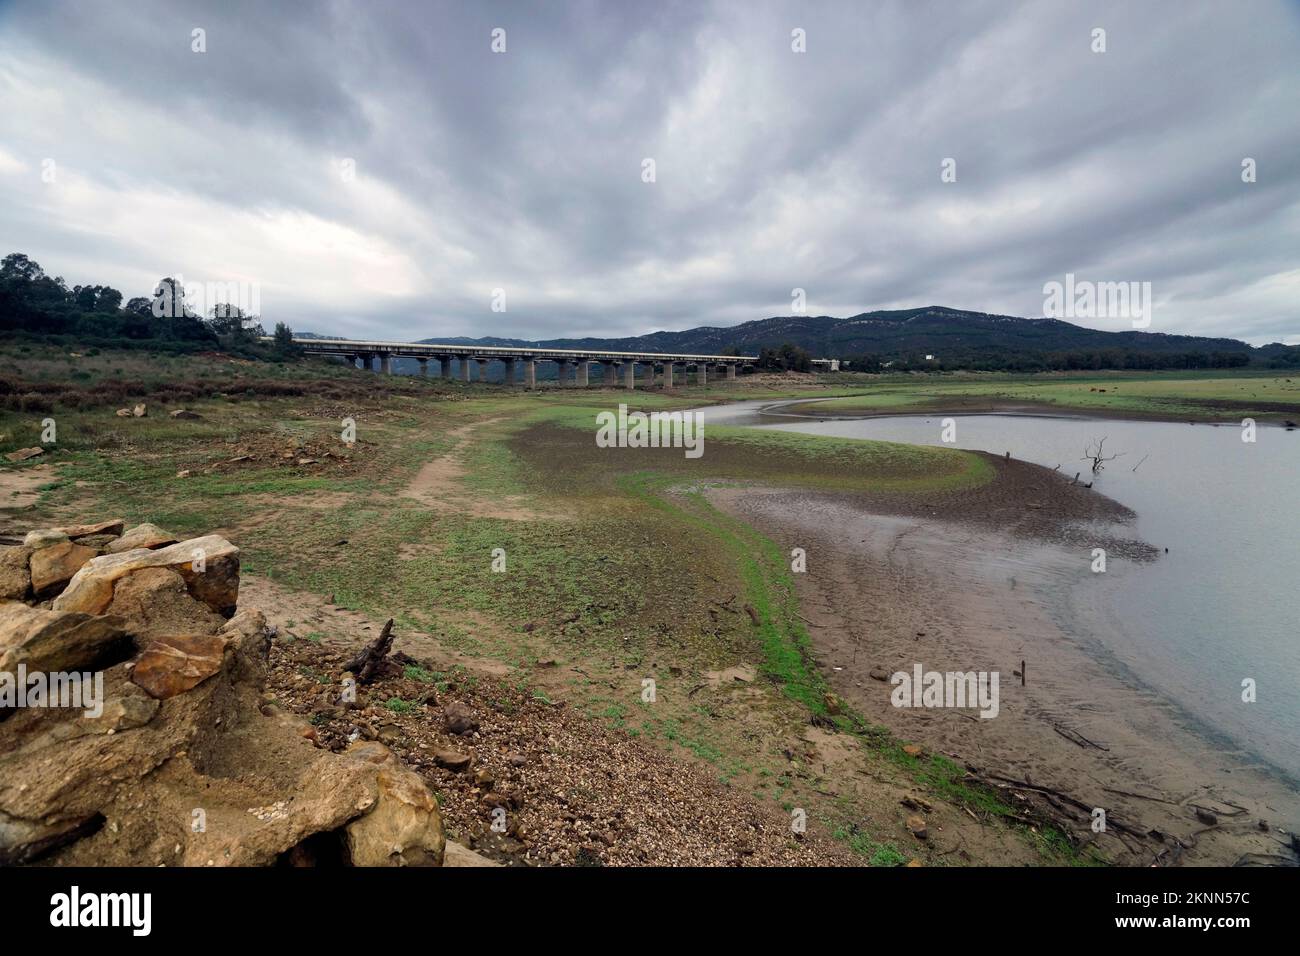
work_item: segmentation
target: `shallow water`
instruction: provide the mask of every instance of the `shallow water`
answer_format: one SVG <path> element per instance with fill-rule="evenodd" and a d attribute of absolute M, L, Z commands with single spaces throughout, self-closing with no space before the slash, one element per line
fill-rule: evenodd
<path fill-rule="evenodd" d="M 1254 443 L 1243 442 L 1240 427 L 1012 415 L 957 415 L 954 447 L 1004 454 L 1091 479 L 1090 463 L 1082 460 L 1085 446 L 1104 436 L 1106 455 L 1122 453 L 1096 477 L 1094 488 L 1137 511 L 1134 535 L 1167 551 L 1156 562 L 1136 565 L 1108 555 L 1106 574 L 1092 573 L 1092 553 L 1081 551 L 1078 582 L 1057 595 L 1066 632 L 1084 643 L 1099 642 L 1138 680 L 1178 706 L 1204 731 L 1296 778 L 1300 777 L 1300 495 L 1300 433 L 1260 426 Z M 752 425 L 820 435 L 942 445 L 943 416 L 909 416 L 819 421 L 784 417 L 773 403 L 749 402 L 707 411 L 707 424 Z M 1244 703 L 1242 681 L 1255 680 L 1257 701 Z"/>

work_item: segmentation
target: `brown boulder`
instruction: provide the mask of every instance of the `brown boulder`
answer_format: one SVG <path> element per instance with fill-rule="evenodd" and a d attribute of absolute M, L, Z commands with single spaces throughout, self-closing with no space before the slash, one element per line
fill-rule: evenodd
<path fill-rule="evenodd" d="M 434 751 L 433 761 L 439 766 L 457 773 L 462 772 L 470 766 L 472 758 L 468 755 L 450 749 Z"/>
<path fill-rule="evenodd" d="M 443 713 L 445 728 L 447 732 L 458 735 L 462 735 L 477 729 L 478 723 L 469 707 L 459 702 L 453 702 L 444 707 Z"/>
<path fill-rule="evenodd" d="M 97 557 L 86 563 L 55 602 L 56 609 L 96 614 L 102 613 L 112 601 L 114 587 L 120 579 L 139 570 L 156 567 L 169 568 L 182 575 L 191 594 L 220 613 L 232 614 L 237 602 L 239 578 L 239 549 L 218 535 L 208 535 L 154 550 L 140 549 Z M 196 553 L 203 557 L 204 571 L 195 571 Z"/>
<path fill-rule="evenodd" d="M 20 449 L 10 453 L 6 454 L 6 460 L 10 462 L 21 462 L 41 455 L 45 452 L 44 448 L 37 446 Z"/>
<path fill-rule="evenodd" d="M 147 522 L 133 527 L 124 532 L 118 532 L 122 535 L 106 547 L 107 553 L 114 554 L 139 548 L 154 550 L 177 542 L 177 538 L 154 525 Z"/>
<path fill-rule="evenodd" d="M 376 779 L 378 786 L 377 800 L 368 813 L 348 824 L 345 831 L 349 860 L 355 866 L 442 866 L 445 848 L 445 836 L 437 803 L 419 776 L 401 766 L 391 753 L 375 744 L 354 745 L 345 753 L 380 764 Z"/>
<path fill-rule="evenodd" d="M 29 560 L 32 590 L 37 599 L 49 597 L 59 592 L 89 560 L 96 556 L 96 550 L 68 541 L 33 551 Z"/>
<path fill-rule="evenodd" d="M 104 612 L 121 620 L 126 630 L 136 639 L 137 645 L 142 646 L 150 639 L 158 639 L 173 634 L 212 634 L 221 629 L 226 620 L 191 595 L 180 573 L 166 568 L 145 568 L 127 576 L 116 584 L 112 601 Z"/>
<path fill-rule="evenodd" d="M 0 810 L 0 866 L 11 866 L 24 864 L 39 857 L 53 849 L 71 842 L 94 830 L 101 821 L 96 816 L 81 820 L 60 821 L 49 823 L 14 818 Z"/>
<path fill-rule="evenodd" d="M 7 600 L 21 601 L 28 599 L 31 589 L 31 579 L 29 565 L 31 549 L 21 546 L 0 548 L 0 601 Z"/>
<path fill-rule="evenodd" d="M 443 867 L 499 867 L 503 865 L 468 848 L 453 841 L 446 841 L 443 863 Z"/>
<path fill-rule="evenodd" d="M 116 518 L 97 523 L 86 524 L 50 529 L 62 533 L 70 539 L 74 540 L 94 535 L 107 534 L 116 536 L 122 534 L 125 524 L 124 519 Z"/>
<path fill-rule="evenodd" d="M 66 709 L 24 709 L 10 716 L 0 734 L 0 862 L 40 862 L 68 866 L 267 866 L 296 859 L 363 865 L 438 864 L 446 844 L 436 803 L 419 777 L 405 770 L 384 747 L 371 743 L 339 755 L 316 747 L 302 737 L 307 722 L 290 715 L 261 709 L 269 639 L 263 615 L 244 609 L 221 629 L 225 645 L 219 672 L 187 692 L 159 701 L 129 681 L 125 662 L 104 671 L 104 711 L 97 719 Z M 59 615 L 13 603 L 12 607 L 41 619 L 87 620 L 83 615 Z M 202 809 L 207 828 L 190 828 L 195 809 Z"/>
<path fill-rule="evenodd" d="M 199 420 L 203 417 L 195 412 L 185 409 L 178 409 L 169 413 L 170 417 L 174 419 L 189 420 Z"/>
<path fill-rule="evenodd" d="M 226 640 L 221 636 L 205 634 L 186 635 L 172 635 L 158 639 L 149 644 L 135 663 L 131 673 L 131 681 L 156 699 L 164 700 L 186 692 L 221 670 Z"/>
<path fill-rule="evenodd" d="M 34 550 L 69 541 L 69 537 L 60 529 L 46 528 L 48 529 L 34 529 L 27 532 L 22 545 Z"/>
<path fill-rule="evenodd" d="M 14 672 L 20 662 L 32 671 L 78 671 L 97 668 L 107 662 L 124 657 L 131 649 L 130 641 L 117 619 L 41 609 L 14 602 L 0 604 L 0 671 Z"/>

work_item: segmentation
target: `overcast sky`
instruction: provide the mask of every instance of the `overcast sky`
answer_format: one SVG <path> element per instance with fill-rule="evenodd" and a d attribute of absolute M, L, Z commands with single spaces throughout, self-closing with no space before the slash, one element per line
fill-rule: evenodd
<path fill-rule="evenodd" d="M 1156 306 L 1150 329 L 1300 343 L 1300 2 L 1058 2 L 656 3 L 140 2 L 0 2 L 0 254 L 21 250 L 70 283 L 110 283 L 129 297 L 150 294 L 158 277 L 178 273 L 187 282 L 258 282 L 264 321 L 355 337 L 626 335 L 791 314 L 793 288 L 804 288 L 810 315 L 936 304 L 1017 315 L 1042 316 L 1046 281 L 1150 281 Z M 1242 159 L 1256 160 L 1257 182 L 1242 182 Z M 956 160 L 956 182 L 940 181 L 944 159 Z M 496 288 L 504 289 L 506 312 L 491 311 Z M 1105 53 L 1094 52 L 1094 28 L 1105 29 Z M 505 30 L 505 53 L 492 52 L 496 28 Z M 804 30 L 806 53 L 794 52 L 793 30 Z M 1130 327 L 1110 320 L 1078 320 L 1098 328 Z"/>

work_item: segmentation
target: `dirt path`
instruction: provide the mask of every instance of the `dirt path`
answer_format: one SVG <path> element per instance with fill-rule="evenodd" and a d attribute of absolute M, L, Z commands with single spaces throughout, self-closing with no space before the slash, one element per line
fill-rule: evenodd
<path fill-rule="evenodd" d="M 1092 834 L 1088 814 L 1057 799 L 1053 808 L 1082 840 L 1094 840 L 1110 860 L 1135 865 L 1179 863 L 1231 865 L 1243 857 L 1293 859 L 1278 828 L 1300 829 L 1300 798 L 1280 782 L 1248 767 L 1245 755 L 1215 748 L 1188 729 L 1173 706 L 1124 682 L 1092 649 L 1081 648 L 1054 624 L 1046 595 L 1064 583 L 1061 550 L 1048 542 L 996 533 L 985 527 L 913 516 L 875 516 L 852 502 L 813 493 L 722 489 L 711 493 L 717 505 L 758 525 L 785 549 L 806 548 L 809 571 L 795 577 L 817 659 L 832 686 L 870 720 L 985 772 L 1058 790 L 1106 812 L 1111 825 L 1103 835 Z M 890 702 L 892 673 L 911 672 L 917 662 L 927 671 L 999 671 L 1000 709 L 996 719 L 980 719 L 977 710 L 896 708 Z M 1027 660 L 1025 687 L 1011 673 Z M 1197 807 L 1213 812 L 1217 825 L 1198 815 Z M 1164 839 L 1123 832 L 1124 826 L 1141 835 L 1158 830 Z M 1022 787 L 1027 799 L 1042 799 Z"/>
<path fill-rule="evenodd" d="M 0 511 L 15 511 L 24 510 L 34 505 L 40 497 L 39 487 L 57 479 L 57 474 L 51 464 L 40 464 L 18 469 L 5 468 L 0 470 Z"/>
<path fill-rule="evenodd" d="M 503 419 L 496 418 L 466 424 L 446 433 L 456 443 L 449 451 L 424 464 L 402 492 L 402 496 L 415 499 L 431 509 L 487 517 L 523 521 L 558 517 L 554 515 L 543 515 L 527 505 L 527 495 L 484 495 L 469 488 L 464 481 L 467 471 L 464 460 L 472 436 L 479 429 L 489 427 Z"/>

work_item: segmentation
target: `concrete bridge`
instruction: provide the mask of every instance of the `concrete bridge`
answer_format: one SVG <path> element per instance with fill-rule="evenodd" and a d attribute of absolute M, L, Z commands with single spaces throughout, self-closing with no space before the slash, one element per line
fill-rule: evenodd
<path fill-rule="evenodd" d="M 393 357 L 415 358 L 419 363 L 421 375 L 429 376 L 429 361 L 438 361 L 440 377 L 451 380 L 453 359 L 459 366 L 456 377 L 465 382 L 474 381 L 473 368 L 478 367 L 478 380 L 483 381 L 489 361 L 502 361 L 505 367 L 505 385 L 517 385 L 518 372 L 522 369 L 522 385 L 535 389 L 537 362 L 554 362 L 557 366 L 559 384 L 583 387 L 589 386 L 592 362 L 600 364 L 601 384 L 607 387 L 617 387 L 620 377 L 625 388 L 652 387 L 659 382 L 665 389 L 674 386 L 674 369 L 680 367 L 684 385 L 688 368 L 694 368 L 697 385 L 707 384 L 710 367 L 729 381 L 734 381 L 738 367 L 752 365 L 758 356 L 669 354 L 572 349 L 547 349 L 382 342 L 306 338 L 294 340 L 306 353 L 338 356 L 354 366 L 360 361 L 363 368 L 391 374 Z"/>

